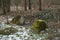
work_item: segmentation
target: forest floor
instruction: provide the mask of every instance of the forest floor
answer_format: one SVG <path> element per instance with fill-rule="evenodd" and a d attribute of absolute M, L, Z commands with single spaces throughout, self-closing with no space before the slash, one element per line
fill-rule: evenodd
<path fill-rule="evenodd" d="M 8 25 L 10 24 L 4 24 L 7 22 L 6 19 L 7 21 L 6 16 L 0 16 L 0 27 L 4 28 L 8 26 L 8 27 L 12 26 L 18 29 L 19 31 L 15 33 L 12 35 L 0 35 L 0 40 L 60 40 L 60 22 L 50 22 L 46 23 L 48 24 L 48 29 L 45 30 L 47 31 L 41 31 L 41 33 L 39 34 L 35 34 L 31 32 L 30 31 L 30 26 L 32 25 L 27 25 L 29 24 L 21 26 L 17 25 L 12 25 L 14 24 Z M 13 17 L 11 17 L 10 15 L 8 20 L 11 21 Z"/>

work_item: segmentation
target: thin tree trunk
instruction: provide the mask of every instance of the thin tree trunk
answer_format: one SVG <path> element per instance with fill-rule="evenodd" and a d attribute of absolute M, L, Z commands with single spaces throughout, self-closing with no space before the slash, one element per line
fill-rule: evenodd
<path fill-rule="evenodd" d="M 10 12 L 10 0 L 2 0 L 2 5 L 3 11 L 3 15 L 6 15 L 7 23 L 8 24 L 9 23 L 8 19 L 8 15 Z"/>
<path fill-rule="evenodd" d="M 3 14 L 6 14 L 6 2 L 3 0 L 2 3 L 3 10 Z"/>
<path fill-rule="evenodd" d="M 29 9 L 31 9 L 31 0 L 29 0 Z"/>
<path fill-rule="evenodd" d="M 1 0 L 0 1 L 0 8 L 1 6 Z"/>
<path fill-rule="evenodd" d="M 2 0 L 2 2 L 3 14 L 7 14 L 5 13 L 10 12 L 10 0 Z"/>
<path fill-rule="evenodd" d="M 7 3 L 7 9 L 6 7 L 7 11 L 7 14 L 8 12 L 7 17 L 7 24 L 9 24 L 8 17 L 9 12 L 10 14 L 10 2 L 12 1 L 8 0 Z"/>
<path fill-rule="evenodd" d="M 25 3 L 25 11 L 27 11 L 27 5 L 26 0 L 24 1 Z"/>
<path fill-rule="evenodd" d="M 7 12 L 10 12 L 10 8 L 11 2 L 10 0 L 6 3 L 8 3 L 7 5 L 8 9 L 7 7 Z"/>
<path fill-rule="evenodd" d="M 39 0 L 39 11 L 43 10 L 42 9 L 41 4 L 41 0 Z"/>

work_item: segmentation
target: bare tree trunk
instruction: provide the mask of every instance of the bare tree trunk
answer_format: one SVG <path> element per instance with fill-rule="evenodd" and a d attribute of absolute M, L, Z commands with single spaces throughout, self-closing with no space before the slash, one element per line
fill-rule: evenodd
<path fill-rule="evenodd" d="M 1 6 L 1 0 L 0 1 L 0 8 Z"/>
<path fill-rule="evenodd" d="M 8 17 L 9 12 L 10 14 L 10 2 L 12 1 L 8 0 L 7 1 L 7 7 L 6 5 L 7 9 L 6 7 L 7 11 L 6 15 L 7 13 L 7 24 L 9 24 Z"/>
<path fill-rule="evenodd" d="M 29 9 L 31 9 L 31 0 L 29 0 Z"/>
<path fill-rule="evenodd" d="M 2 0 L 2 3 L 3 15 L 6 15 L 7 23 L 9 23 L 8 20 L 8 15 L 10 12 L 10 0 Z"/>
<path fill-rule="evenodd" d="M 24 1 L 25 3 L 25 11 L 27 11 L 27 5 L 26 0 Z"/>
<path fill-rule="evenodd" d="M 7 12 L 11 12 L 10 11 L 11 0 L 8 0 L 7 3 L 8 3 L 7 6 Z"/>
<path fill-rule="evenodd" d="M 7 14 L 5 13 L 10 12 L 10 0 L 2 0 L 2 2 L 3 14 Z"/>
<path fill-rule="evenodd" d="M 42 9 L 41 4 L 41 0 L 39 0 L 39 11 L 43 10 Z"/>
<path fill-rule="evenodd" d="M 2 0 L 2 2 L 3 14 L 6 14 L 6 1 Z"/>

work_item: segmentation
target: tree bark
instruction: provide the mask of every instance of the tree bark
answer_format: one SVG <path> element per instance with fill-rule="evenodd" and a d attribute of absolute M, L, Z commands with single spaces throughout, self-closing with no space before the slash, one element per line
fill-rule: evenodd
<path fill-rule="evenodd" d="M 7 14 L 5 13 L 10 12 L 10 0 L 2 0 L 2 4 L 3 10 L 3 14 Z"/>
<path fill-rule="evenodd" d="M 29 0 L 29 9 L 31 9 L 31 0 Z"/>
<path fill-rule="evenodd" d="M 27 5 L 26 0 L 24 1 L 25 3 L 25 11 L 27 11 Z"/>
<path fill-rule="evenodd" d="M 1 2 L 3 1 L 1 0 L 0 1 L 0 7 L 1 9 L 1 5 L 2 3 Z"/>
<path fill-rule="evenodd" d="M 39 11 L 43 10 L 42 9 L 41 4 L 41 0 L 39 0 Z"/>

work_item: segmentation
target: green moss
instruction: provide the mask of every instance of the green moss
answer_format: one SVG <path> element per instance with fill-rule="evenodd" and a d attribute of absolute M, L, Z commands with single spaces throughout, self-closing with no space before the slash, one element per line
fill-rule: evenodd
<path fill-rule="evenodd" d="M 0 30 L 0 34 L 5 35 L 9 35 L 14 33 L 18 31 L 18 30 L 12 27 L 7 27 L 9 28 L 2 29 Z"/>
<path fill-rule="evenodd" d="M 11 23 L 16 24 L 20 24 L 20 20 L 21 16 L 19 15 L 15 16 L 12 20 Z"/>
<path fill-rule="evenodd" d="M 45 30 L 47 27 L 47 25 L 45 21 L 43 20 L 36 20 L 33 24 L 31 28 L 33 31 L 33 32 L 38 33 L 40 33 L 40 31 Z"/>

